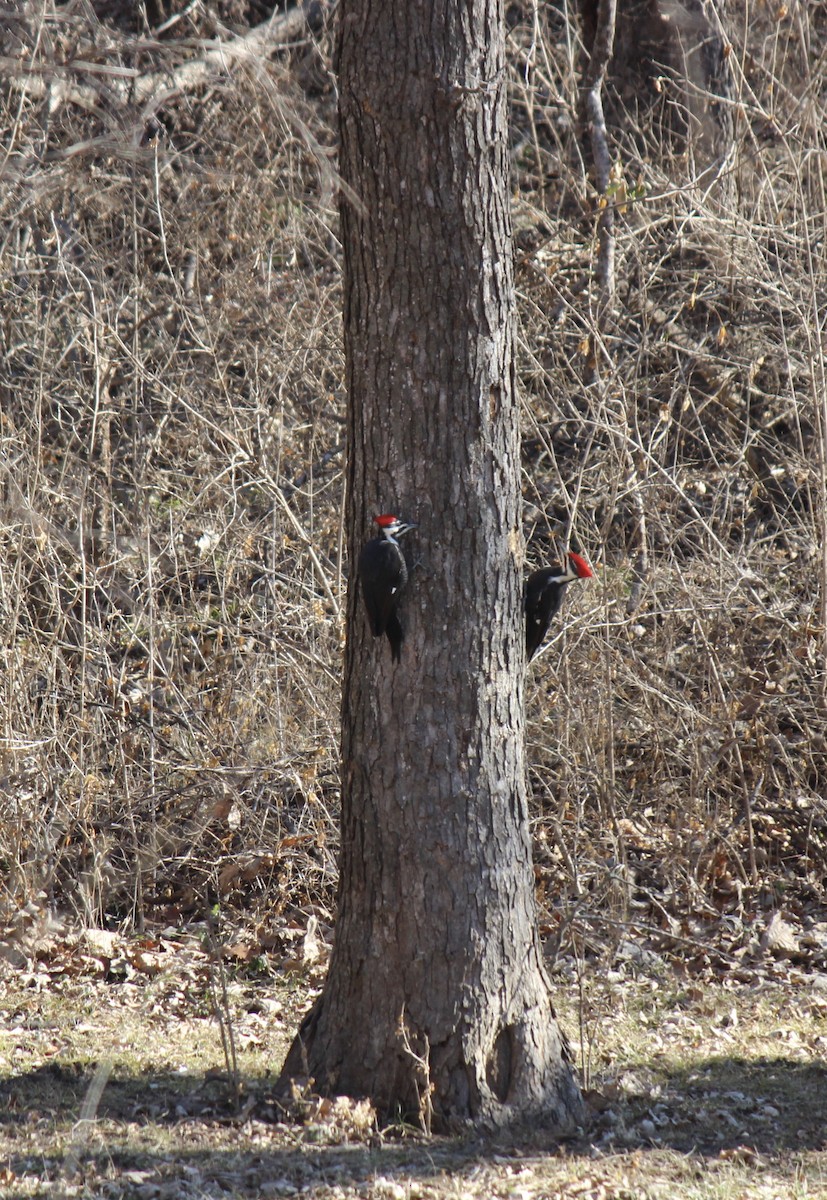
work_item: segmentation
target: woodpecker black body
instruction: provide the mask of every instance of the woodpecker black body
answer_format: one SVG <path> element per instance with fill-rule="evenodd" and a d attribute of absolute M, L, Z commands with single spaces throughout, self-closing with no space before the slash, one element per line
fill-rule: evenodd
<path fill-rule="evenodd" d="M 526 618 L 526 647 L 527 661 L 531 660 L 540 648 L 552 619 L 561 606 L 568 584 L 576 580 L 592 577 L 592 571 L 581 556 L 571 552 L 567 556 L 565 568 L 556 563 L 533 572 L 526 581 L 524 601 Z"/>
<path fill-rule="evenodd" d="M 417 526 L 403 521 L 391 514 L 384 514 L 373 518 L 381 534 L 367 542 L 360 552 L 357 569 L 364 602 L 374 637 L 387 636 L 394 661 L 399 661 L 404 634 L 397 612 L 400 596 L 407 582 L 409 573 L 404 554 L 396 539 Z"/>

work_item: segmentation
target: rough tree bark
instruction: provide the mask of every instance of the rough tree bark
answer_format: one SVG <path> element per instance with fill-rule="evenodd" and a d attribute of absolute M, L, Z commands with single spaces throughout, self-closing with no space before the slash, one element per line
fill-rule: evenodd
<path fill-rule="evenodd" d="M 405 540 L 409 554 L 418 559 L 401 612 L 407 633 L 400 664 L 393 665 L 386 639 L 372 640 L 354 584 L 349 592 L 342 711 L 342 806 L 339 911 L 328 977 L 285 1062 L 281 1079 L 310 1074 L 319 1092 L 370 1096 L 382 1112 L 419 1113 L 437 1129 L 470 1119 L 496 1123 L 542 1113 L 547 1130 L 566 1132 L 582 1119 L 581 1099 L 554 1016 L 537 928 L 523 762 L 524 631 L 522 613 L 518 410 L 514 374 L 514 335 L 503 0 L 384 0 L 344 0 L 340 7 L 339 66 L 345 303 L 344 326 L 349 404 L 347 520 L 350 563 L 354 563 L 374 511 L 393 511 L 421 526 Z"/>

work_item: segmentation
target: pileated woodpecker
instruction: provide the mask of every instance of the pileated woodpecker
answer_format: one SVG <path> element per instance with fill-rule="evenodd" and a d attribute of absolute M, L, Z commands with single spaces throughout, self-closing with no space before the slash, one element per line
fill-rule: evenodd
<path fill-rule="evenodd" d="M 574 552 L 569 552 L 566 557 L 566 568 L 557 563 L 533 572 L 526 581 L 524 602 L 526 617 L 526 644 L 527 660 L 530 661 L 539 649 L 547 631 L 551 620 L 561 606 L 569 582 L 592 577 L 593 573 L 583 558 Z"/>
<path fill-rule="evenodd" d="M 374 637 L 386 634 L 391 646 L 393 661 L 399 661 L 404 633 L 396 611 L 400 597 L 408 578 L 408 568 L 403 552 L 396 539 L 417 526 L 413 523 L 404 523 L 394 514 L 382 514 L 373 518 L 373 523 L 379 527 L 380 534 L 366 543 L 359 554 L 358 573 L 365 605 Z"/>

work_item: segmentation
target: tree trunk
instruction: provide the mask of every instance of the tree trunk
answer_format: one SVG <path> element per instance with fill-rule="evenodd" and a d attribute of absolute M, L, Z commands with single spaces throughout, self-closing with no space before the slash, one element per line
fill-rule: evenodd
<path fill-rule="evenodd" d="M 503 0 L 458 4 L 453 0 L 343 0 L 340 8 L 339 65 L 345 306 L 344 327 L 349 405 L 347 520 L 350 563 L 354 565 L 373 513 L 391 511 L 421 526 L 405 538 L 414 567 L 401 610 L 407 636 L 397 665 L 385 640 L 372 639 L 351 570 L 342 710 L 342 807 L 339 912 L 326 986 L 288 1054 L 281 1078 L 310 1074 L 320 1092 L 371 1096 L 381 1113 L 402 1112 L 444 1129 L 469 1119 L 496 1122 L 542 1113 L 549 1131 L 567 1132 L 583 1117 L 580 1096 L 553 1012 L 536 921 L 523 758 L 524 623 L 522 615 L 518 408 L 514 376 L 514 335 Z"/>

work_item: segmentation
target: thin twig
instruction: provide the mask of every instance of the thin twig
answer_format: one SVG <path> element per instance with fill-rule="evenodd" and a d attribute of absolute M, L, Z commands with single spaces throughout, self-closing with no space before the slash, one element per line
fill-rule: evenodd
<path fill-rule="evenodd" d="M 426 1136 L 431 1137 L 434 1111 L 433 1106 L 434 1085 L 431 1079 L 430 1068 L 430 1044 L 427 1035 L 422 1034 L 425 1045 L 423 1054 L 417 1054 L 412 1047 L 403 1007 L 400 1017 L 398 1031 L 404 1050 L 414 1062 L 422 1077 L 422 1088 L 416 1083 L 419 1102 L 419 1116 L 422 1129 Z"/>

